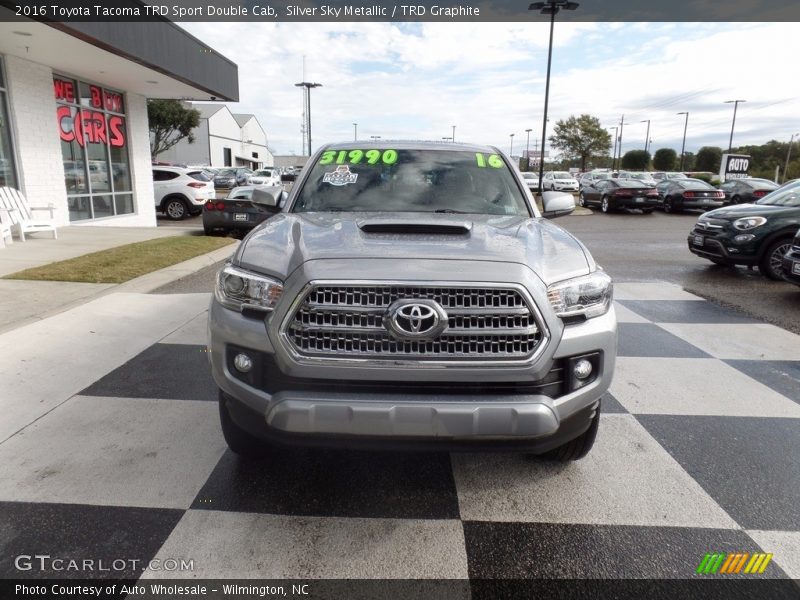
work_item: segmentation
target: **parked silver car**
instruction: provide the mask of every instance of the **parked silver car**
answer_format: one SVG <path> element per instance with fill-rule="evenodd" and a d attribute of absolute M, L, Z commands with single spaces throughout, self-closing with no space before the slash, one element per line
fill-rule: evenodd
<path fill-rule="evenodd" d="M 539 213 L 519 174 L 496 147 L 460 144 L 355 142 L 322 147 L 303 171 L 282 210 L 279 193 L 257 188 L 251 201 L 276 214 L 251 231 L 219 274 L 209 313 L 209 347 L 213 376 L 220 389 L 220 415 L 224 436 L 232 451 L 246 455 L 266 452 L 264 441 L 347 446 L 471 449 L 483 447 L 531 452 L 559 460 L 576 460 L 592 448 L 599 421 L 599 400 L 609 387 L 615 364 L 617 326 L 612 301 L 612 282 L 582 243 Z M 544 192 L 544 216 L 569 215 L 576 205 L 569 194 Z"/>

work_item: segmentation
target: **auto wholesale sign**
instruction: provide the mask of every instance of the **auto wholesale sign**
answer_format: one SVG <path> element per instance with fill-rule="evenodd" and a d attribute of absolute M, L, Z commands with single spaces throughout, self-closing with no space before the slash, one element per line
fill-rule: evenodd
<path fill-rule="evenodd" d="M 748 155 L 724 154 L 722 156 L 719 177 L 722 182 L 732 179 L 739 179 L 748 177 L 748 173 L 751 157 Z"/>

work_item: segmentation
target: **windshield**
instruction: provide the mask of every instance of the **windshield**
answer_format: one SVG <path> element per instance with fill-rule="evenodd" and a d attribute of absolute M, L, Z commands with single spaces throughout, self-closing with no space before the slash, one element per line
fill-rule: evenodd
<path fill-rule="evenodd" d="M 634 179 L 622 179 L 617 181 L 618 186 L 624 188 L 645 188 L 649 187 L 644 182 Z"/>
<path fill-rule="evenodd" d="M 756 201 L 756 204 L 761 205 L 769 205 L 793 207 L 800 207 L 800 184 L 797 184 L 784 189 L 773 192 Z"/>
<path fill-rule="evenodd" d="M 531 216 L 524 196 L 507 164 L 496 154 L 446 150 L 353 149 L 330 149 L 322 153 L 299 191 L 291 212 L 340 211 L 394 212 L 443 212 Z"/>
<path fill-rule="evenodd" d="M 565 172 L 554 172 L 553 177 L 555 179 L 571 179 L 572 177 L 571 173 Z"/>
<path fill-rule="evenodd" d="M 646 173 L 632 173 L 628 175 L 630 178 L 640 180 L 652 180 L 652 178 L 650 174 Z"/>
<path fill-rule="evenodd" d="M 270 177 L 272 176 L 272 172 L 268 170 L 259 170 L 255 172 L 255 175 L 263 177 Z"/>
<path fill-rule="evenodd" d="M 222 177 L 229 176 L 234 176 L 236 175 L 236 171 L 232 169 L 225 169 L 218 172 L 218 176 L 224 176 Z"/>

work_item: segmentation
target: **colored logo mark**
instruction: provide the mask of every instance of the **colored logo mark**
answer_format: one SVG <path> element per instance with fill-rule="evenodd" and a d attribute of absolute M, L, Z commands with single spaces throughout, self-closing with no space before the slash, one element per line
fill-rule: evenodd
<path fill-rule="evenodd" d="M 772 559 L 773 553 L 706 553 L 696 570 L 696 574 L 759 574 L 763 573 Z"/>

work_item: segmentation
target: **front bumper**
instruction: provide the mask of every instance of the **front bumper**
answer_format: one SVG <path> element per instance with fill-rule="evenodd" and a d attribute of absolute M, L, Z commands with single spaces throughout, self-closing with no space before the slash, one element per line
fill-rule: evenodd
<path fill-rule="evenodd" d="M 758 250 L 762 239 L 758 238 L 752 241 L 742 244 L 735 243 L 727 236 L 712 237 L 705 232 L 693 230 L 687 238 L 688 249 L 692 253 L 702 258 L 718 260 L 733 265 L 758 265 Z M 702 237 L 702 245 L 694 241 L 698 236 Z"/>
<path fill-rule="evenodd" d="M 224 394 L 226 408 L 238 426 L 264 439 L 313 445 L 445 447 L 449 449 L 479 445 L 494 447 L 516 447 L 543 452 L 578 436 L 589 427 L 600 397 L 609 389 L 616 355 L 616 319 L 613 308 L 606 315 L 564 327 L 559 340 L 554 337 L 551 348 L 533 364 L 522 367 L 487 369 L 382 369 L 380 373 L 342 368 L 316 368 L 289 375 L 274 370 L 281 362 L 267 335 L 268 321 L 253 319 L 226 309 L 212 300 L 209 317 L 211 326 L 210 357 L 214 379 Z M 595 379 L 576 390 L 568 386 L 559 388 L 550 378 L 556 367 L 574 357 L 590 353 L 598 355 Z M 236 372 L 232 362 L 233 354 L 242 351 L 253 356 L 256 374 L 253 379 Z"/>

